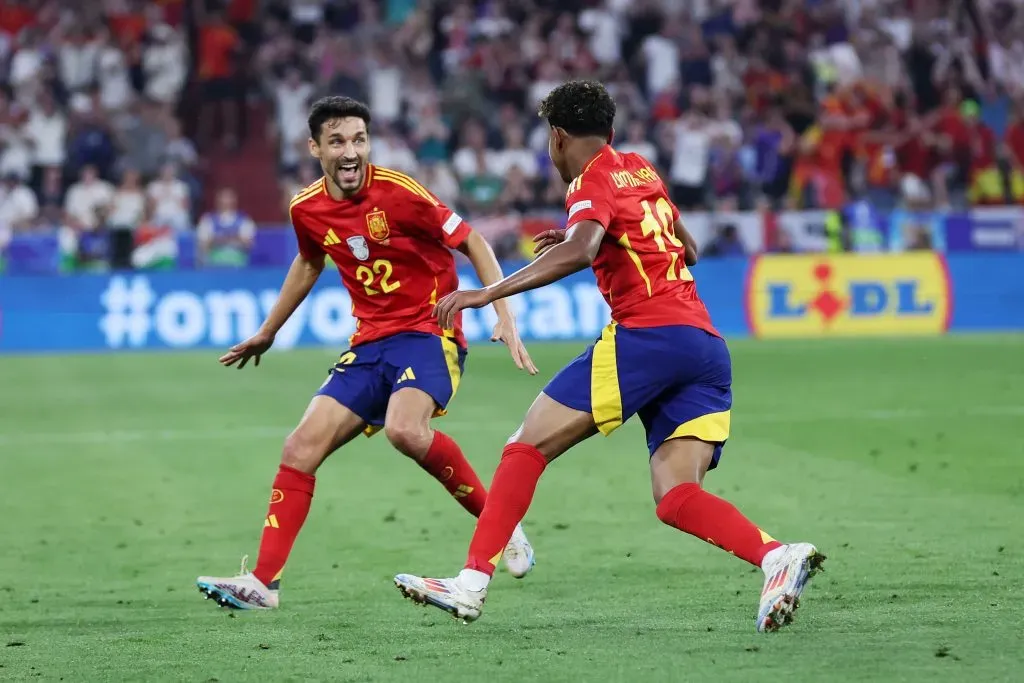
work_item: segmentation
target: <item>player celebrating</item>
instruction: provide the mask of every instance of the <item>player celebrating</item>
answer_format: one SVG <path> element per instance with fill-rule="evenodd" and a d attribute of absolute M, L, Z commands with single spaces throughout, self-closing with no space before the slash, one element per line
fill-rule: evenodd
<path fill-rule="evenodd" d="M 576 444 L 597 433 L 609 434 L 636 413 L 646 429 L 654 496 L 660 521 L 715 545 L 763 569 L 766 577 L 756 624 L 759 631 L 773 630 L 790 622 L 801 592 L 824 558 L 810 543 L 781 545 L 746 518 L 734 506 L 701 488 L 706 472 L 717 465 L 730 426 L 731 362 L 726 344 L 713 327 L 687 266 L 696 263 L 695 245 L 650 163 L 637 154 L 619 154 L 610 146 L 615 104 L 602 84 L 578 80 L 556 87 L 539 107 L 550 127 L 549 155 L 569 187 L 566 200 L 569 229 L 564 233 L 552 230 L 537 237 L 539 259 L 496 284 L 474 291 L 454 292 L 437 302 L 438 323 L 449 325 L 461 309 L 481 307 L 517 293 L 540 287 L 592 265 L 599 288 L 611 307 L 613 321 L 594 344 L 551 379 L 505 447 L 471 543 L 464 570 L 455 578 L 435 579 L 399 574 L 394 581 L 406 597 L 437 606 L 468 622 L 480 616 L 490 580 L 503 547 L 530 505 L 537 483 L 547 464 Z"/>
<path fill-rule="evenodd" d="M 198 577 L 199 591 L 224 606 L 242 609 L 265 609 L 279 606 L 279 583 L 283 567 L 311 506 L 317 468 L 334 451 L 359 435 L 382 430 L 397 450 L 410 457 L 437 480 L 475 517 L 481 513 L 486 497 L 485 488 L 453 439 L 430 428 L 430 418 L 444 413 L 460 382 L 467 348 L 457 315 L 441 327 L 431 312 L 436 301 L 457 289 L 458 279 L 450 248 L 465 252 L 483 283 L 494 283 L 503 276 L 488 242 L 408 175 L 368 164 L 370 110 L 363 104 L 344 97 L 327 97 L 313 104 L 309 117 L 309 152 L 318 159 L 325 176 L 294 196 L 289 209 L 300 251 L 289 270 L 276 303 L 257 334 L 230 349 L 219 362 L 241 368 L 252 358 L 257 366 L 274 341 L 275 335 L 312 289 L 329 255 L 352 299 L 357 332 L 311 402 L 297 428 L 287 437 L 270 497 L 256 567 L 250 574 L 243 558 L 241 574 L 235 577 Z M 511 311 L 501 302 L 494 306 L 499 318 L 491 339 L 506 343 L 517 366 L 535 375 L 536 369 L 519 338 Z M 512 575 L 523 577 L 533 565 L 533 549 L 517 525 L 503 554 Z"/>

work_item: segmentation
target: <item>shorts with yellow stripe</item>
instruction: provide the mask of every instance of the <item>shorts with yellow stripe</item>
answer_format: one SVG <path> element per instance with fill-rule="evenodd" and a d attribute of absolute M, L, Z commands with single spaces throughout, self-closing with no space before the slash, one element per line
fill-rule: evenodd
<path fill-rule="evenodd" d="M 716 445 L 710 468 L 716 467 L 724 444 L 729 435 L 732 398 L 731 386 L 732 376 L 729 350 L 723 339 L 699 328 L 688 326 L 629 328 L 613 322 L 605 328 L 600 338 L 554 377 L 543 391 L 551 398 L 572 409 L 591 413 L 599 430 L 607 436 L 634 415 L 638 415 L 646 431 L 650 455 L 666 440 L 685 437 L 696 438 Z"/>
<path fill-rule="evenodd" d="M 449 403 L 456 393 L 464 368 L 467 351 L 451 339 L 426 333 L 408 332 L 394 335 L 355 346 L 342 354 L 316 395 L 330 396 L 367 422 L 366 432 L 368 436 L 380 430 L 384 425 L 388 402 L 393 393 L 404 388 L 416 388 L 428 394 L 436 404 L 435 416 L 444 415 Z"/>

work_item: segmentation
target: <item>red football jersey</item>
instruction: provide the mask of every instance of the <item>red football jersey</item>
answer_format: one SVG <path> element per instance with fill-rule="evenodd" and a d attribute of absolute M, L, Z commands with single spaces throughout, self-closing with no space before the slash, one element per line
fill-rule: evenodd
<path fill-rule="evenodd" d="M 606 233 L 593 264 L 599 289 L 610 306 L 613 320 L 628 327 L 653 327 L 675 325 L 693 326 L 717 335 L 705 306 L 698 296 L 694 280 L 684 261 L 685 245 L 674 234 L 674 221 L 680 216 L 677 207 L 669 200 L 666 188 L 650 163 L 640 155 L 631 153 L 623 154 L 606 145 L 594 157 L 569 187 L 565 201 L 569 226 L 584 220 L 595 220 L 605 228 Z"/>
<path fill-rule="evenodd" d="M 458 279 L 451 249 L 458 248 L 470 233 L 470 226 L 414 179 L 397 171 L 369 165 L 363 188 L 351 198 L 337 201 L 330 196 L 323 178 L 298 193 L 292 200 L 289 211 L 302 255 L 312 260 L 326 254 L 334 262 L 351 297 L 357 328 L 349 343 L 353 346 L 403 332 L 421 332 L 452 337 L 462 346 L 467 345 L 461 330 L 461 314 L 453 330 L 442 331 L 431 313 L 437 300 L 458 288 Z"/>

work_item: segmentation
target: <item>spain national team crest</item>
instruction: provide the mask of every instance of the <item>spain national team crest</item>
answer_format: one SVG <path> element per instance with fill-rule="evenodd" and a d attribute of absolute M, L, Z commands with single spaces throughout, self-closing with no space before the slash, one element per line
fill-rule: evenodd
<path fill-rule="evenodd" d="M 368 244 L 365 238 L 361 236 L 353 236 L 347 238 L 346 242 L 356 259 L 363 261 L 367 260 L 369 256 L 369 251 Z"/>
<path fill-rule="evenodd" d="M 366 215 L 366 219 L 367 229 L 370 236 L 374 241 L 382 242 L 388 239 L 390 233 L 385 211 L 375 209 Z"/>

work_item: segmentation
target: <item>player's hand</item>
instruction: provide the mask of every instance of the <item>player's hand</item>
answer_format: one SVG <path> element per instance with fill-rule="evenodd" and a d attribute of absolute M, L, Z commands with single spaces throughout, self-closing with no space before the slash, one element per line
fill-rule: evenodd
<path fill-rule="evenodd" d="M 447 295 L 436 303 L 433 313 L 442 329 L 453 329 L 456 315 L 462 309 L 473 308 L 480 308 L 491 303 L 487 294 L 482 288 L 475 290 L 458 290 Z"/>
<path fill-rule="evenodd" d="M 566 239 L 565 230 L 552 229 L 544 231 L 536 235 L 533 239 L 535 245 L 533 253 L 538 256 L 550 248 L 562 242 Z"/>
<path fill-rule="evenodd" d="M 519 369 L 524 369 L 531 375 L 535 375 L 538 371 L 519 336 L 515 323 L 511 320 L 499 320 L 492 331 L 491 342 L 503 342 L 508 348 L 514 362 Z"/>
<path fill-rule="evenodd" d="M 261 355 L 271 348 L 275 335 L 260 331 L 248 339 L 230 348 L 219 360 L 222 365 L 230 367 L 237 363 L 237 368 L 242 369 L 248 362 L 250 358 L 254 358 L 254 365 L 259 366 Z"/>

